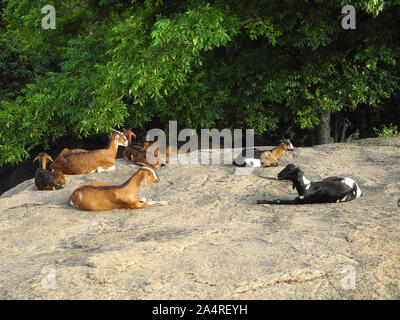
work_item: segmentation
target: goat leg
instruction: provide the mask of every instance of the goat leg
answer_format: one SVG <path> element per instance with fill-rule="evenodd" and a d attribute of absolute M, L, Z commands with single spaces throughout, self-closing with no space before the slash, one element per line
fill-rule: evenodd
<path fill-rule="evenodd" d="M 168 202 L 166 201 L 148 201 L 147 204 L 149 204 L 151 206 L 164 206 L 168 205 Z"/>
<path fill-rule="evenodd" d="M 146 202 L 135 202 L 133 203 L 126 208 L 127 209 L 140 209 L 145 208 L 150 206 L 151 205 Z"/>

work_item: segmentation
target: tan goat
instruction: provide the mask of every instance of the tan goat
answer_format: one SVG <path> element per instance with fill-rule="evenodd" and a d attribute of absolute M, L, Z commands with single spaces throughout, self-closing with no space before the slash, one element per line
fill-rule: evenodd
<path fill-rule="evenodd" d="M 121 132 L 117 131 L 110 136 L 108 145 L 106 149 L 101 149 L 81 152 L 76 149 L 68 152 L 64 152 L 65 148 L 54 162 L 50 166 L 51 169 L 71 175 L 91 173 L 96 171 L 98 172 L 115 170 L 115 159 L 117 154 L 118 146 L 128 146 L 128 140 Z"/>
<path fill-rule="evenodd" d="M 159 182 L 159 178 L 155 170 L 149 167 L 142 167 L 131 177 L 124 183 L 120 185 L 110 185 L 102 181 L 93 181 L 87 185 L 82 186 L 75 190 L 69 198 L 71 205 L 78 209 L 90 211 L 103 211 L 117 209 L 138 209 L 156 205 L 167 205 L 166 201 L 147 201 L 143 198 L 137 198 L 136 194 L 142 183 L 144 182 L 149 186 L 153 183 Z"/>

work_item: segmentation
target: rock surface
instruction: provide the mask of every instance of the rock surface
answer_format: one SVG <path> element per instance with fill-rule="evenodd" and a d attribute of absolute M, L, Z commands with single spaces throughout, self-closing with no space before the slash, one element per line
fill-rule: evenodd
<path fill-rule="evenodd" d="M 237 176 L 232 165 L 168 165 L 158 170 L 161 181 L 150 188 L 141 188 L 138 194 L 149 200 L 167 200 L 170 205 L 139 210 L 117 210 L 106 212 L 86 212 L 73 209 L 68 202 L 68 197 L 80 184 L 93 180 L 102 180 L 114 184 L 122 183 L 136 171 L 137 167 L 122 159 L 116 160 L 117 171 L 66 177 L 67 185 L 60 191 L 37 191 L 31 178 L 0 196 L 0 299 L 400 299 L 400 209 L 397 202 L 400 197 L 400 138 L 385 139 L 365 139 L 352 143 L 323 145 L 310 148 L 297 148 L 291 153 L 285 153 L 278 167 L 257 169 L 251 176 Z M 363 192 L 363 197 L 347 203 L 289 206 L 265 206 L 256 204 L 257 199 L 293 198 L 297 195 L 290 182 L 272 180 L 287 163 L 297 163 L 311 181 L 334 175 L 344 175 L 356 180 Z M 51 273 L 47 270 L 53 271 L 55 287 L 48 288 Z M 354 274 L 355 283 L 348 279 Z"/>

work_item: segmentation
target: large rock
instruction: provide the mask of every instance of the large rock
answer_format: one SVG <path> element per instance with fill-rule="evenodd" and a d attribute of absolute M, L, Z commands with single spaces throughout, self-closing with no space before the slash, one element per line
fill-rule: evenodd
<path fill-rule="evenodd" d="M 400 209 L 397 204 L 400 194 L 400 138 L 385 139 L 367 139 L 352 143 L 323 145 L 310 148 L 296 148 L 293 153 L 285 153 L 278 167 L 258 169 L 250 176 L 235 176 L 235 167 L 228 165 L 170 165 L 159 169 L 160 183 L 140 190 L 140 195 L 153 200 L 167 200 L 170 205 L 139 210 L 117 210 L 106 212 L 86 212 L 73 209 L 68 202 L 69 195 L 81 184 L 95 179 L 117 184 L 125 180 L 138 169 L 124 160 L 116 160 L 117 171 L 76 176 L 67 176 L 67 185 L 60 191 L 37 191 L 31 178 L 0 196 L 0 299 L 369 299 L 400 299 Z M 287 164 L 292 162 L 298 164 L 309 179 L 315 180 L 334 175 L 344 175 L 357 180 L 364 196 L 354 201 L 344 203 L 291 206 L 264 206 L 255 204 L 257 199 L 295 198 L 290 182 L 270 180 Z M 48 270 L 55 271 L 55 289 L 48 288 L 50 274 Z M 353 274 L 356 282 L 347 281 Z"/>

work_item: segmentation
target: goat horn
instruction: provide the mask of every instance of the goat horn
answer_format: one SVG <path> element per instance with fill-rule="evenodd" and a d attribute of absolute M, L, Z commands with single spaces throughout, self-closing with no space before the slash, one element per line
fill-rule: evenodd
<path fill-rule="evenodd" d="M 118 133 L 121 134 L 123 133 L 118 130 L 114 129 L 113 130 L 113 131 Z"/>

